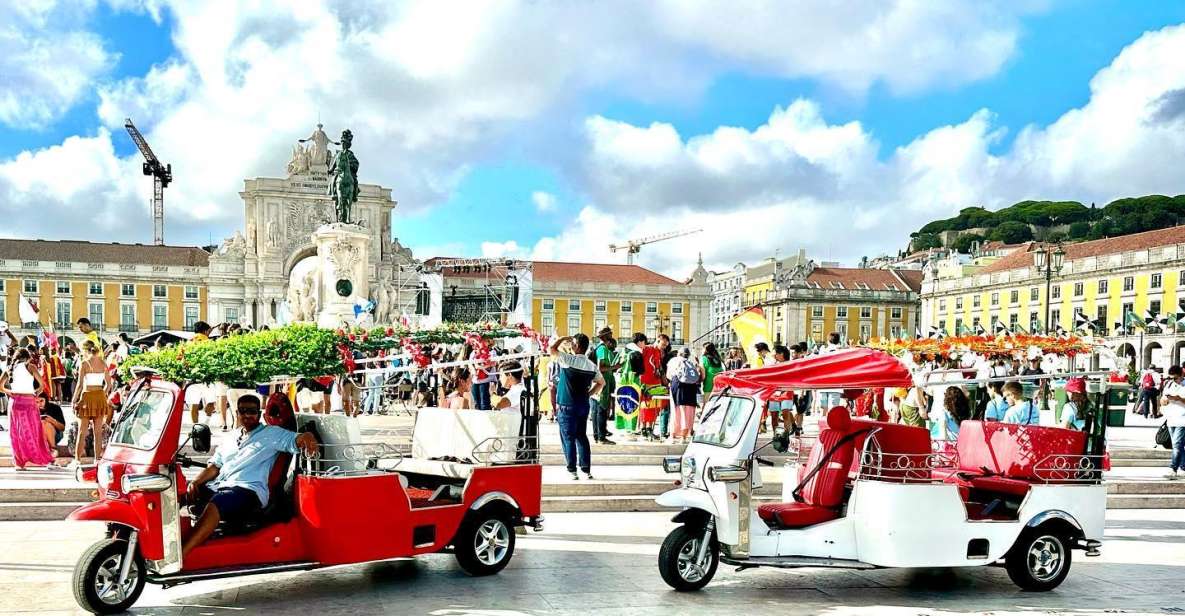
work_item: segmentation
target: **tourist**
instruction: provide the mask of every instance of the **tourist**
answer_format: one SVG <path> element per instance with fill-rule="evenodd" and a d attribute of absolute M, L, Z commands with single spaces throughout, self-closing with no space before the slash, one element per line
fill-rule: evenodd
<path fill-rule="evenodd" d="M 830 332 L 828 342 L 824 349 L 824 352 L 832 352 L 840 349 L 843 341 L 839 332 Z"/>
<path fill-rule="evenodd" d="M 614 426 L 631 440 L 637 440 L 640 432 L 640 420 L 642 413 L 642 407 L 647 397 L 645 386 L 641 383 L 641 376 L 645 371 L 644 349 L 647 345 L 646 335 L 637 331 L 621 353 L 618 362 L 621 366 L 615 376 L 617 389 L 614 393 L 615 399 L 620 391 L 623 397 L 617 401 Z M 633 400 L 624 397 L 628 392 L 637 392 L 638 399 L 636 405 Z"/>
<path fill-rule="evenodd" d="M 559 366 L 557 362 L 549 361 L 547 366 L 546 377 L 549 395 L 550 407 L 545 414 L 550 422 L 556 422 L 556 417 L 557 403 L 556 399 L 557 393 L 559 374 Z"/>
<path fill-rule="evenodd" d="M 1089 407 L 1089 402 L 1086 394 L 1085 379 L 1078 377 L 1068 379 L 1065 386 L 1065 392 L 1069 398 L 1062 408 L 1060 426 L 1064 428 L 1076 430 L 1084 430 Z"/>
<path fill-rule="evenodd" d="M 654 430 L 661 410 L 664 405 L 662 400 L 659 396 L 665 395 L 669 392 L 662 386 L 665 373 L 663 361 L 663 351 L 654 344 L 645 344 L 641 350 L 643 369 L 639 379 L 642 387 L 642 402 L 639 412 L 640 436 L 645 440 L 656 441 L 660 439 Z M 646 340 L 645 335 L 638 333 L 635 337 L 641 335 L 644 344 Z"/>
<path fill-rule="evenodd" d="M 101 457 L 103 440 L 103 426 L 110 414 L 108 394 L 114 390 L 111 376 L 94 342 L 87 339 L 82 346 L 84 359 L 79 368 L 79 384 L 72 399 L 73 409 L 79 423 L 79 429 L 75 449 L 74 465 L 80 464 L 84 456 L 87 434 L 94 434 L 94 443 L 93 452 L 96 460 Z"/>
<path fill-rule="evenodd" d="M 452 409 L 461 410 L 473 408 L 471 397 L 472 393 L 472 378 L 469 369 L 465 367 L 457 367 L 453 369 L 450 384 L 450 390 L 445 399 L 445 408 Z"/>
<path fill-rule="evenodd" d="M 616 388 L 616 380 L 613 374 L 622 367 L 616 352 L 616 341 L 610 328 L 606 327 L 597 332 L 599 342 L 594 351 L 594 358 L 605 384 L 601 391 L 592 419 L 593 423 L 594 441 L 601 444 L 611 445 L 616 444 L 608 438 L 608 417 L 614 416 L 614 395 Z"/>
<path fill-rule="evenodd" d="M 474 408 L 478 410 L 491 410 L 491 388 L 497 379 L 497 375 L 493 368 L 494 364 L 490 362 L 484 362 L 479 365 L 475 364 L 472 368 L 473 372 L 470 395 Z M 462 360 L 476 360 L 474 354 L 475 350 L 471 345 L 467 344 L 463 347 Z M 492 349 L 489 353 L 492 359 L 495 355 Z"/>
<path fill-rule="evenodd" d="M 1006 401 L 1009 406 L 1002 421 L 1008 423 L 1027 425 L 1038 425 L 1040 417 L 1040 413 L 1033 401 L 1024 399 L 1023 386 L 1019 382 L 1011 381 L 1004 384 L 1003 393 Z"/>
<path fill-rule="evenodd" d="M 700 357 L 700 363 L 704 377 L 702 384 L 703 402 L 706 404 L 708 398 L 712 392 L 714 387 L 714 380 L 717 374 L 725 370 L 725 363 L 722 359 L 714 343 L 708 342 L 704 344 L 702 355 Z"/>
<path fill-rule="evenodd" d="M 940 416 L 934 419 L 939 423 L 938 440 L 947 441 L 953 441 L 957 440 L 961 423 L 970 418 L 970 402 L 965 392 L 959 387 L 948 387 L 944 393 L 943 411 Z"/>
<path fill-rule="evenodd" d="M 658 373 L 662 383 L 657 395 L 665 395 L 665 398 L 660 399 L 661 404 L 659 408 L 655 431 L 658 438 L 662 440 L 669 438 L 670 421 L 673 403 L 673 390 L 667 374 L 667 368 L 672 360 L 677 356 L 668 335 L 659 333 L 656 339 L 656 346 L 662 353 L 659 363 Z"/>
<path fill-rule="evenodd" d="M 1041 366 L 1041 356 L 1029 357 L 1029 365 L 1022 369 L 1020 375 L 1023 376 L 1031 376 L 1044 375 L 1045 373 Z M 1048 379 L 1039 379 L 1026 381 L 1036 384 L 1037 388 L 1033 396 L 1033 401 L 1042 403 L 1040 406 L 1045 406 L 1043 403 L 1046 400 Z"/>
<path fill-rule="evenodd" d="M 740 349 L 734 347 L 729 349 L 724 365 L 726 371 L 733 371 L 741 369 L 744 365 L 744 361 Z"/>
<path fill-rule="evenodd" d="M 42 466 L 51 466 L 54 462 L 54 456 L 48 447 L 37 406 L 36 395 L 44 389 L 44 383 L 39 373 L 30 366 L 31 355 L 27 349 L 19 349 L 13 358 L 10 370 L 0 375 L 0 391 L 11 398 L 10 425 L 10 437 L 14 466 L 19 471 L 24 471 L 27 465 Z"/>
<path fill-rule="evenodd" d="M 604 385 L 604 380 L 596 364 L 586 357 L 589 345 L 589 338 L 582 333 L 574 336 L 558 338 L 550 344 L 549 351 L 553 362 L 559 365 L 558 387 L 556 396 L 557 406 L 556 413 L 560 431 L 561 443 L 568 471 L 574 480 L 578 480 L 577 466 L 584 472 L 588 479 L 592 479 L 591 468 L 591 450 L 587 434 L 587 428 L 590 397 L 595 396 Z M 562 353 L 559 348 L 565 343 L 572 344 L 573 353 Z"/>
<path fill-rule="evenodd" d="M 58 446 L 65 432 L 65 420 L 62 408 L 50 400 L 44 391 L 37 396 L 38 410 L 48 447 L 56 457 Z"/>
<path fill-rule="evenodd" d="M 1162 415 L 1158 408 L 1159 391 L 1162 385 L 1159 372 L 1154 366 L 1148 366 L 1142 372 L 1139 379 L 1139 396 L 1135 412 L 1145 417 L 1158 418 Z"/>
<path fill-rule="evenodd" d="M 523 378 L 523 370 L 521 364 L 515 361 L 504 363 L 500 368 L 499 376 L 500 382 L 505 391 L 494 408 L 501 410 L 513 410 L 521 413 L 523 399 L 526 395 L 526 390 L 522 382 Z"/>
<path fill-rule="evenodd" d="M 1008 403 L 1003 394 L 1003 387 L 1004 383 L 999 381 L 993 381 L 988 383 L 987 387 L 990 398 L 986 406 L 983 419 L 986 421 L 1002 421 L 1008 409 Z"/>
<path fill-rule="evenodd" d="M 94 328 L 90 320 L 84 316 L 76 320 L 77 326 L 84 338 L 84 342 L 88 340 L 92 342 L 99 351 L 99 356 L 103 358 L 103 350 L 104 346 L 103 342 Z"/>
<path fill-rule="evenodd" d="M 690 348 L 684 347 L 670 362 L 667 367 L 667 376 L 670 386 L 672 405 L 673 424 L 671 440 L 672 444 L 687 443 L 691 434 L 702 382 L 704 378 L 703 369 L 691 357 Z"/>
<path fill-rule="evenodd" d="M 900 406 L 900 422 L 907 425 L 925 428 L 929 418 L 928 407 L 928 402 L 926 394 L 920 386 L 912 386 Z"/>
<path fill-rule="evenodd" d="M 763 367 L 771 362 L 770 357 L 770 348 L 766 342 L 758 342 L 754 344 L 755 356 L 749 367 L 752 368 L 759 368 Z"/>
<path fill-rule="evenodd" d="M 1170 434 L 1172 453 L 1170 464 L 1171 473 L 1165 476 L 1172 481 L 1178 479 L 1178 471 L 1185 469 L 1185 385 L 1182 384 L 1183 373 L 1181 365 L 1174 365 L 1169 368 L 1168 374 L 1169 378 L 1164 387 L 1164 394 L 1165 402 L 1163 412 Z"/>

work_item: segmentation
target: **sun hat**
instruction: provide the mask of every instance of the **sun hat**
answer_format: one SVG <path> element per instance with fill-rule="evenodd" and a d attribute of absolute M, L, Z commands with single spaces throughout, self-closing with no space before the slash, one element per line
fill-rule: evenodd
<path fill-rule="evenodd" d="M 1072 393 L 1085 393 L 1085 379 L 1077 377 L 1075 378 L 1071 378 L 1066 382 L 1065 391 L 1067 394 Z"/>

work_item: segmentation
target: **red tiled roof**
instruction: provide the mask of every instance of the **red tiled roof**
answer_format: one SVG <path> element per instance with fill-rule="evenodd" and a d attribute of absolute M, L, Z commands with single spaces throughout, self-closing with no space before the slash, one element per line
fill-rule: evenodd
<path fill-rule="evenodd" d="M 210 255 L 205 250 L 195 247 L 146 245 L 142 244 L 99 243 L 67 240 L 59 241 L 10 239 L 0 239 L 0 259 L 137 264 L 150 265 L 207 267 Z"/>
<path fill-rule="evenodd" d="M 637 265 L 535 261 L 533 261 L 533 279 L 539 281 L 592 282 L 627 284 L 676 285 L 684 286 L 685 283 L 672 279 Z M 444 277 L 483 277 L 483 273 L 464 273 L 447 271 Z M 434 257 L 425 261 L 425 265 L 431 268 L 439 260 L 451 257 Z"/>
<path fill-rule="evenodd" d="M 1073 260 L 1147 249 L 1155 247 L 1185 243 L 1185 225 L 1103 239 L 1063 245 L 1066 260 Z M 1029 267 L 1033 266 L 1034 260 L 1031 251 L 1042 244 L 1035 242 L 1027 242 L 1018 250 L 984 267 L 978 273 L 989 273 Z"/>
<path fill-rule="evenodd" d="M 859 289 L 858 283 L 866 284 L 870 290 L 892 290 L 892 285 L 902 291 L 910 290 L 915 292 L 920 290 L 922 272 L 915 270 L 900 270 L 861 268 L 816 267 L 807 278 L 808 283 L 816 283 L 823 289 L 834 288 L 832 282 L 841 283 L 844 289 L 853 290 Z"/>

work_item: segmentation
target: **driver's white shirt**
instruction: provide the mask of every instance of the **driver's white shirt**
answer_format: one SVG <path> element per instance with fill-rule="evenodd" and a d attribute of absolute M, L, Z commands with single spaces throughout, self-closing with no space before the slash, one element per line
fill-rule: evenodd
<path fill-rule="evenodd" d="M 283 452 L 295 454 L 297 450 L 296 443 L 296 433 L 277 426 L 261 425 L 250 433 L 244 435 L 241 430 L 236 438 L 225 440 L 210 459 L 209 463 L 219 467 L 219 476 L 209 484 L 212 490 L 229 487 L 244 487 L 253 490 L 259 498 L 261 506 L 266 506 L 269 501 L 268 478 L 277 454 Z"/>

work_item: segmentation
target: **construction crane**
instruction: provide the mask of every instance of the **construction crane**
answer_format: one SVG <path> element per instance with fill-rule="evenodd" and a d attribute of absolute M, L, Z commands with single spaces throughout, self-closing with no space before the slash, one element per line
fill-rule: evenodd
<path fill-rule="evenodd" d="M 637 239 L 628 240 L 623 244 L 610 244 L 609 248 L 612 253 L 624 250 L 627 255 L 627 264 L 634 264 L 634 256 L 640 252 L 641 246 L 657 242 L 693 234 L 702 231 L 700 228 L 669 232 Z"/>
<path fill-rule="evenodd" d="M 173 178 L 170 164 L 162 164 L 147 143 L 143 136 L 134 125 L 131 119 L 127 118 L 125 122 L 125 128 L 145 159 L 142 167 L 144 175 L 151 175 L 154 179 L 154 189 L 152 205 L 154 228 L 154 245 L 164 245 L 163 230 L 163 191 L 171 182 Z"/>

